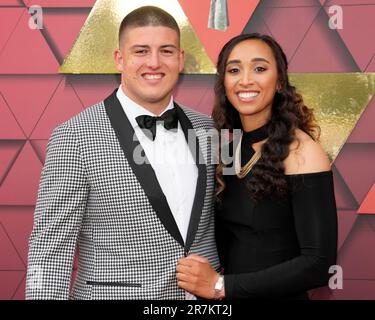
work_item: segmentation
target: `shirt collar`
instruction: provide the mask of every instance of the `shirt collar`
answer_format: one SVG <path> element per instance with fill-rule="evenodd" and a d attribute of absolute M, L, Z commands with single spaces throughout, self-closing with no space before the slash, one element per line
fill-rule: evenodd
<path fill-rule="evenodd" d="M 145 115 L 156 116 L 155 114 L 138 104 L 128 97 L 126 95 L 123 91 L 120 84 L 119 90 L 118 88 L 116 95 L 120 102 L 123 109 L 133 128 L 138 127 L 139 127 L 135 117 L 137 117 L 141 115 Z M 171 97 L 170 101 L 165 109 L 160 115 L 169 110 L 174 108 L 173 99 L 173 97 Z"/>

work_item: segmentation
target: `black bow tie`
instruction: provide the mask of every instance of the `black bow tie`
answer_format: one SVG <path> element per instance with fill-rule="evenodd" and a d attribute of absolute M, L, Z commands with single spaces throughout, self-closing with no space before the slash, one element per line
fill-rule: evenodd
<path fill-rule="evenodd" d="M 155 139 L 156 133 L 156 126 L 157 122 L 162 122 L 166 130 L 176 129 L 178 126 L 178 118 L 175 107 L 167 111 L 160 116 L 156 116 L 142 115 L 135 118 L 140 128 L 143 129 L 146 136 L 153 140 Z M 151 131 L 151 136 L 150 134 Z"/>

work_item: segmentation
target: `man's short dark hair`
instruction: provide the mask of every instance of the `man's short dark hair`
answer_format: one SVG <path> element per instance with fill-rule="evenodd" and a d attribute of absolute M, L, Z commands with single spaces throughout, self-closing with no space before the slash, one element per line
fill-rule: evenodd
<path fill-rule="evenodd" d="M 180 40 L 180 30 L 178 25 L 175 19 L 170 14 L 158 7 L 152 6 L 144 6 L 130 12 L 122 21 L 119 30 L 119 43 L 121 47 L 121 40 L 124 33 L 127 29 L 136 27 L 155 26 L 159 26 L 168 27 L 174 30 L 177 34 Z"/>

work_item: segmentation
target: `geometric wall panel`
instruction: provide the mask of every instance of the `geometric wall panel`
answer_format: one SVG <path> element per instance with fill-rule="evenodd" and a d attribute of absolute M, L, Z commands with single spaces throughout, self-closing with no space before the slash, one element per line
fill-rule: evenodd
<path fill-rule="evenodd" d="M 242 33 L 254 33 L 254 32 L 258 33 L 272 36 L 272 34 L 268 26 L 265 22 L 266 16 L 267 18 L 267 13 L 269 10 L 267 7 L 268 2 L 261 1 L 256 9 L 253 14 L 253 15 L 246 25 L 242 31 Z"/>
<path fill-rule="evenodd" d="M 6 230 L 0 220 L 0 270 L 25 270 L 25 265 L 8 235 Z"/>
<path fill-rule="evenodd" d="M 367 195 L 357 212 L 360 214 L 375 214 L 375 184 L 374 184 Z"/>
<path fill-rule="evenodd" d="M 26 272 L 25 272 L 22 279 L 19 283 L 11 299 L 12 300 L 25 300 L 26 281 Z"/>
<path fill-rule="evenodd" d="M 27 263 L 28 242 L 33 226 L 34 206 L 0 206 L 0 222 L 6 231 L 9 239 L 12 243 L 18 255 L 22 260 L 25 267 Z"/>
<path fill-rule="evenodd" d="M 44 7 L 49 8 L 60 8 L 69 7 L 67 8 L 76 7 L 92 7 L 95 3 L 96 0 L 76 0 L 72 1 L 62 0 L 23 0 L 27 6 L 36 5 L 38 5 L 44 8 Z"/>
<path fill-rule="evenodd" d="M 25 134 L 29 136 L 52 97 L 54 92 L 57 88 L 59 83 L 62 79 L 62 77 L 58 75 L 48 76 L 40 75 L 30 76 L 32 75 L 24 76 L 16 75 L 18 76 L 0 76 L 0 89 L 7 104 L 11 110 L 15 118 Z"/>
<path fill-rule="evenodd" d="M 293 57 L 295 53 L 305 36 L 321 9 L 319 5 L 314 6 L 297 7 L 286 7 L 282 8 L 278 7 L 274 8 L 273 7 L 265 8 L 262 13 L 264 17 L 263 21 L 266 24 L 272 35 L 280 44 L 289 60 Z M 293 15 L 293 19 L 289 18 Z"/>
<path fill-rule="evenodd" d="M 343 267 L 344 279 L 371 279 L 375 280 L 375 254 L 368 252 L 369 248 L 375 248 L 375 233 L 367 221 L 366 217 L 358 217 L 354 226 L 349 236 L 346 240 L 339 253 L 338 264 Z"/>
<path fill-rule="evenodd" d="M 3 96 L 0 91 L 0 139 L 9 140 L 25 139 L 26 138 L 20 127 L 17 122 L 17 121 L 9 108 L 6 103 Z"/>
<path fill-rule="evenodd" d="M 335 165 L 332 165 L 333 176 L 334 180 L 334 186 L 336 205 L 338 210 L 357 210 L 358 206 L 358 204 L 355 199 L 350 190 L 341 176 L 339 172 L 336 168 Z"/>
<path fill-rule="evenodd" d="M 344 285 L 343 283 L 344 289 L 342 290 L 333 290 L 333 298 L 336 300 L 375 300 L 375 281 L 372 279 L 354 279 L 356 280 L 348 279 L 344 279 Z"/>
<path fill-rule="evenodd" d="M 212 62 L 216 65 L 217 58 L 220 50 L 229 39 L 241 33 L 247 23 L 250 19 L 260 0 L 245 0 L 227 1 L 229 26 L 223 31 L 214 29 L 207 28 L 208 22 L 208 17 L 210 10 L 210 6 L 211 0 L 200 0 L 198 6 L 197 2 L 188 0 L 178 0 L 181 6 L 188 17 L 191 24 L 194 30 L 204 46 Z"/>
<path fill-rule="evenodd" d="M 338 246 L 337 248 L 339 252 L 341 248 L 351 231 L 354 223 L 355 223 L 357 216 L 356 212 L 354 211 L 342 210 L 338 210 L 338 226 L 339 224 L 338 233 Z"/>
<path fill-rule="evenodd" d="M 173 94 L 175 100 L 181 105 L 190 106 L 194 106 L 194 109 L 201 112 L 207 114 L 211 114 L 214 102 L 214 96 L 209 94 L 213 92 L 213 77 L 210 75 L 192 75 L 187 78 L 183 78 L 183 86 L 184 90 L 180 90 L 178 85 Z"/>
<path fill-rule="evenodd" d="M 357 5 L 363 5 L 365 6 L 369 4 L 375 4 L 374 0 L 367 0 L 363 1 L 353 0 L 326 0 L 325 4 L 324 4 L 325 6 L 338 5 L 342 6 Z"/>
<path fill-rule="evenodd" d="M 41 162 L 33 150 L 29 142 L 26 143 L 15 162 L 12 169 L 8 174 L 0 187 L 0 205 L 35 205 L 42 166 Z"/>
<path fill-rule="evenodd" d="M 67 76 L 67 81 L 73 88 L 85 108 L 91 106 L 106 97 L 114 91 L 114 89 L 118 88 L 120 84 L 120 75 L 97 75 L 71 75 Z"/>
<path fill-rule="evenodd" d="M 344 10 L 346 6 L 359 6 L 357 5 L 365 6 L 374 5 L 375 3 L 375 1 L 373 0 L 366 0 L 362 1 L 358 0 L 326 0 L 325 4 L 324 4 L 327 8 L 327 6 L 338 5 L 343 6 Z"/>
<path fill-rule="evenodd" d="M 357 203 L 361 203 L 373 185 L 375 176 L 375 144 L 361 144 L 357 143 L 355 144 L 345 144 L 343 148 L 335 161 L 335 166 L 341 176 L 353 195 Z"/>
<path fill-rule="evenodd" d="M 197 105 L 196 110 L 205 114 L 210 115 L 211 115 L 212 111 L 212 107 L 214 104 L 215 97 L 212 89 L 211 88 L 210 90 L 211 86 L 209 81 L 206 86 L 209 88 L 206 91 L 199 104 Z"/>
<path fill-rule="evenodd" d="M 25 296 L 26 280 L 26 272 L 25 272 L 23 277 L 21 281 L 19 283 L 16 289 L 16 290 L 11 298 L 11 300 L 25 300 Z"/>
<path fill-rule="evenodd" d="M 65 8 L 63 9 L 44 9 L 43 14 L 43 22 L 44 28 L 42 33 L 49 46 L 55 55 L 61 65 L 64 58 L 68 53 L 74 42 L 90 11 L 89 8 L 78 9 L 76 8 Z"/>
<path fill-rule="evenodd" d="M 309 291 L 309 296 L 311 300 L 335 300 L 335 298 L 331 289 L 328 288 L 330 287 L 323 287 L 315 289 Z"/>
<path fill-rule="evenodd" d="M 256 10 L 244 29 L 243 33 L 257 32 L 270 35 L 276 38 L 280 43 L 286 53 L 289 63 L 289 70 L 292 72 L 356 72 L 361 71 L 351 53 L 336 30 L 330 30 L 328 23 L 330 18 L 318 0 L 291 0 L 289 1 L 279 0 L 260 1 Z M 369 72 L 374 70 L 369 67 L 365 70 Z M 358 39 L 364 39 L 360 35 Z"/>
<path fill-rule="evenodd" d="M 15 296 L 24 281 L 26 273 L 26 271 L 17 271 L 13 270 L 1 271 L 0 269 L 0 281 L 1 285 L 0 296 L 0 300 L 10 300 L 15 299 Z M 18 294 L 18 299 L 22 299 L 22 296 L 24 296 L 24 294 L 22 295 Z"/>
<path fill-rule="evenodd" d="M 1 0 L 0 3 L 0 7 L 5 7 L 9 6 L 14 7 L 19 6 L 23 6 L 22 0 Z"/>
<path fill-rule="evenodd" d="M 38 156 L 38 158 L 43 165 L 45 163 L 46 153 L 47 148 L 48 140 L 30 140 L 30 143 L 34 150 L 36 155 Z"/>
<path fill-rule="evenodd" d="M 0 74 L 54 74 L 58 71 L 59 65 L 55 57 L 51 51 L 41 33 L 38 29 L 32 30 L 34 29 L 29 28 L 29 22 L 30 16 L 26 8 L 23 11 L 20 20 L 0 54 Z"/>
<path fill-rule="evenodd" d="M 374 54 L 371 61 L 367 67 L 366 70 L 366 72 L 375 72 L 375 54 Z"/>
<path fill-rule="evenodd" d="M 71 86 L 66 85 L 65 81 L 61 81 L 59 86 L 55 92 L 48 105 L 44 111 L 34 130 L 31 135 L 31 139 L 49 139 L 50 136 L 54 128 L 55 128 L 60 124 L 66 121 L 83 110 L 84 109 L 80 101 Z"/>
<path fill-rule="evenodd" d="M 15 27 L 19 21 L 19 19 L 24 11 L 24 9 L 20 8 L 2 8 L 0 12 L 0 31 L 1 29 L 0 36 L 0 53 L 12 33 L 13 32 Z"/>
<path fill-rule="evenodd" d="M 374 95 L 365 110 L 361 116 L 352 132 L 348 138 L 347 143 L 375 143 L 375 132 L 374 128 L 375 110 L 375 95 Z"/>
<path fill-rule="evenodd" d="M 13 165 L 15 160 L 18 156 L 20 151 L 21 151 L 25 141 L 0 140 L 0 187 L 6 176 L 11 169 Z"/>
<path fill-rule="evenodd" d="M 314 22 L 305 35 L 294 55 L 290 61 L 290 72 L 358 72 L 360 70 L 350 52 L 346 47 L 336 30 L 329 29 L 328 24 L 329 18 L 322 7 Z"/>
<path fill-rule="evenodd" d="M 338 29 L 337 31 L 343 40 L 346 46 L 355 60 L 361 71 L 365 71 L 375 52 L 375 1 L 373 5 L 348 5 L 342 7 L 343 13 L 343 29 Z M 328 13 L 328 6 L 325 7 Z M 338 0 L 333 2 L 337 4 Z"/>
<path fill-rule="evenodd" d="M 374 216 L 366 216 L 366 219 L 369 224 L 375 233 L 375 220 Z"/>
<path fill-rule="evenodd" d="M 320 6 L 319 2 L 316 0 L 267 0 L 265 1 L 261 1 L 261 5 L 265 7 L 275 7 L 279 8 L 292 7 L 305 7 Z"/>

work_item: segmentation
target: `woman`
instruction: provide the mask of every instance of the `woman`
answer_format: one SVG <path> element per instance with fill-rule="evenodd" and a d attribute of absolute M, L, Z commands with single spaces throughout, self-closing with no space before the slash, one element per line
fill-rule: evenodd
<path fill-rule="evenodd" d="M 219 275 L 204 258 L 194 254 L 180 260 L 177 267 L 177 280 L 180 287 L 200 297 L 221 299 L 264 298 L 308 299 L 307 290 L 328 284 L 330 266 L 336 264 L 337 234 L 337 216 L 333 188 L 333 180 L 327 155 L 316 141 L 319 133 L 312 111 L 304 105 L 302 98 L 289 83 L 287 71 L 287 59 L 280 46 L 271 37 L 257 34 L 244 34 L 231 39 L 223 48 L 219 56 L 217 67 L 218 72 L 215 86 L 216 100 L 213 116 L 217 129 L 243 129 L 241 140 L 234 148 L 235 175 L 223 175 L 223 162 L 217 166 L 217 195 L 216 230 L 217 245 L 223 269 L 223 275 Z"/>

